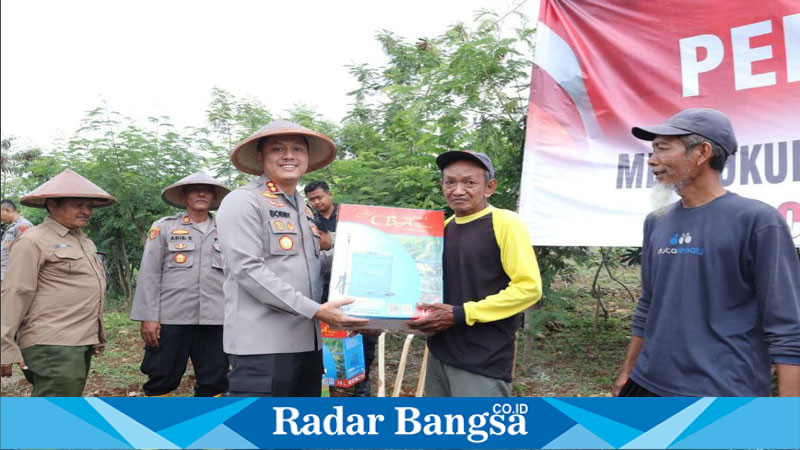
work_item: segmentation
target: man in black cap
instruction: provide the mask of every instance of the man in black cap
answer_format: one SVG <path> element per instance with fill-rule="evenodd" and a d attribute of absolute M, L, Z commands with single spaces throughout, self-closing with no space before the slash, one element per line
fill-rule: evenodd
<path fill-rule="evenodd" d="M 660 125 L 632 128 L 635 137 L 652 142 L 652 154 L 648 162 L 659 183 L 675 191 L 681 200 L 649 215 L 645 221 L 641 272 L 642 292 L 633 320 L 632 341 L 621 373 L 613 387 L 613 394 L 623 396 L 768 396 L 770 392 L 770 362 L 777 365 L 779 396 L 800 396 L 800 268 L 786 222 L 774 208 L 757 200 L 743 198 L 723 188 L 720 178 L 727 157 L 737 151 L 737 145 L 731 122 L 717 110 L 699 108 L 682 111 Z"/>
<path fill-rule="evenodd" d="M 516 333 L 520 323 L 519 314 L 540 299 L 542 293 L 540 273 L 528 232 L 522 220 L 514 212 L 489 206 L 488 200 L 497 187 L 492 162 L 486 154 L 468 151 L 450 151 L 437 156 L 436 163 L 442 171 L 442 187 L 445 198 L 454 215 L 445 224 L 443 267 L 444 275 L 444 304 L 420 305 L 427 314 L 407 324 L 412 328 L 435 334 L 428 339 L 429 355 L 424 395 L 432 397 L 510 396 Z"/>

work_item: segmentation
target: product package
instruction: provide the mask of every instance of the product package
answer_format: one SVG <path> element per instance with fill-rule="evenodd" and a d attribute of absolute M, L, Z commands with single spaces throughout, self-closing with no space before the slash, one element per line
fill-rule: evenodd
<path fill-rule="evenodd" d="M 442 261 L 444 226 L 444 214 L 439 211 L 341 204 L 339 210 L 330 288 L 330 300 L 353 298 L 355 302 L 342 308 L 348 315 L 370 319 L 370 329 L 394 330 L 409 333 L 413 332 L 404 323 L 419 315 L 418 303 L 441 303 L 443 298 L 442 277 Z"/>
<path fill-rule="evenodd" d="M 333 330 L 326 323 L 321 322 L 323 341 L 323 362 L 324 366 L 323 381 L 331 386 L 342 387 L 350 387 L 365 379 L 365 365 L 362 335 L 356 335 L 348 338 L 348 331 Z"/>

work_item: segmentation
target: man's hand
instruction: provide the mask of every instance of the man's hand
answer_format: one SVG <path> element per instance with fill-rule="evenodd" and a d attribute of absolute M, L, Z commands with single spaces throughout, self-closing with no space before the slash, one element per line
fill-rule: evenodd
<path fill-rule="evenodd" d="M 343 313 L 340 309 L 340 307 L 354 302 L 354 299 L 340 299 L 342 300 L 329 301 L 321 305 L 321 306 L 314 316 L 315 320 L 316 318 L 336 327 L 347 327 L 351 328 L 364 327 L 369 324 L 369 320 L 367 319 L 351 317 Z"/>
<path fill-rule="evenodd" d="M 103 353 L 105 349 L 105 345 L 99 345 L 94 347 L 93 348 L 92 350 L 93 356 L 101 356 Z"/>
<path fill-rule="evenodd" d="M 159 347 L 159 343 L 161 326 L 159 322 L 155 321 L 143 321 L 140 326 L 140 333 L 143 340 L 146 346 L 155 348 Z"/>
<path fill-rule="evenodd" d="M 333 245 L 333 241 L 331 233 L 324 231 L 320 230 L 320 237 L 319 242 L 321 250 L 327 250 L 331 249 Z"/>
<path fill-rule="evenodd" d="M 12 376 L 12 364 L 2 364 L 0 367 L 1 376 L 4 377 L 8 377 Z M 22 361 L 18 363 L 19 367 L 23 370 L 27 370 L 28 368 L 24 361 Z"/>
<path fill-rule="evenodd" d="M 411 320 L 405 323 L 409 328 L 426 333 L 435 333 L 443 331 L 451 327 L 455 324 L 455 320 L 453 312 L 453 306 L 449 304 L 419 304 L 418 307 L 422 313 L 420 317 Z"/>
<path fill-rule="evenodd" d="M 615 381 L 612 386 L 612 396 L 618 397 L 622 389 L 628 381 L 629 377 L 629 372 L 623 371 Z"/>

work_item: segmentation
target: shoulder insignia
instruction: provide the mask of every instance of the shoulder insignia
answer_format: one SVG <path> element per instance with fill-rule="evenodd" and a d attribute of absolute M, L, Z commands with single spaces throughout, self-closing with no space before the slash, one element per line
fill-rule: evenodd
<path fill-rule="evenodd" d="M 178 254 L 174 255 L 173 259 L 175 263 L 182 264 L 186 262 L 187 258 L 185 254 L 183 253 L 176 253 Z"/>
<path fill-rule="evenodd" d="M 266 186 L 269 192 L 271 193 L 275 193 L 279 192 L 279 188 L 277 186 L 272 180 L 266 182 Z"/>
<path fill-rule="evenodd" d="M 284 236 L 279 239 L 279 246 L 284 250 L 290 250 L 294 247 L 294 243 L 293 239 L 289 236 Z"/>
<path fill-rule="evenodd" d="M 261 193 L 261 195 L 267 198 L 274 199 L 278 198 L 278 195 L 270 193 L 271 192 L 265 191 Z"/>
<path fill-rule="evenodd" d="M 296 228 L 293 222 L 289 221 L 287 221 L 286 228 L 290 231 L 294 231 Z"/>
<path fill-rule="evenodd" d="M 282 231 L 287 228 L 286 227 L 284 224 L 285 223 L 281 220 L 274 220 L 273 223 L 275 227 L 278 231 Z"/>
<path fill-rule="evenodd" d="M 171 231 L 171 234 L 176 235 L 186 235 L 190 233 L 189 230 L 180 228 L 179 228 Z"/>
<path fill-rule="evenodd" d="M 158 235 L 160 231 L 161 230 L 157 227 L 152 227 L 149 231 L 148 235 L 148 239 L 150 240 L 154 240 Z"/>
<path fill-rule="evenodd" d="M 187 215 L 188 216 L 184 216 L 182 220 L 182 224 L 189 224 L 191 221 L 190 217 Z"/>
<path fill-rule="evenodd" d="M 18 231 L 20 235 L 21 234 L 25 232 L 26 230 L 30 228 L 30 227 L 26 225 L 22 225 L 18 227 Z"/>
<path fill-rule="evenodd" d="M 318 228 L 314 223 L 310 222 L 309 221 L 309 226 L 314 236 L 319 237 L 320 235 Z"/>
<path fill-rule="evenodd" d="M 313 218 L 314 216 L 313 211 L 309 208 L 311 207 L 306 206 L 305 209 L 305 213 L 309 218 Z"/>
<path fill-rule="evenodd" d="M 286 204 L 277 200 L 268 200 L 268 203 L 273 206 L 280 208 L 282 208 L 286 206 Z"/>

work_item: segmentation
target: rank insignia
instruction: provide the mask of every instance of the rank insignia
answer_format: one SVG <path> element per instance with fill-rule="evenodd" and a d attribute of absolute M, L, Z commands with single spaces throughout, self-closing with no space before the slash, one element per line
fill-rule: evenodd
<path fill-rule="evenodd" d="M 266 184 L 266 186 L 268 190 L 270 193 L 274 193 L 279 192 L 279 189 L 276 184 L 272 181 L 267 181 Z"/>
<path fill-rule="evenodd" d="M 190 233 L 189 230 L 185 229 L 181 229 L 179 228 L 171 231 L 171 234 L 176 235 L 186 235 Z"/>
<path fill-rule="evenodd" d="M 286 206 L 286 204 L 277 200 L 268 200 L 268 203 L 273 206 L 280 208 L 282 208 Z"/>
<path fill-rule="evenodd" d="M 186 249 L 187 247 L 188 246 L 184 243 L 179 243 L 175 245 L 175 249 L 180 250 Z"/>
<path fill-rule="evenodd" d="M 158 235 L 160 231 L 161 230 L 157 227 L 152 227 L 149 231 L 148 235 L 148 239 L 150 240 L 154 240 Z"/>
<path fill-rule="evenodd" d="M 284 250 L 290 250 L 292 249 L 294 244 L 293 239 L 289 236 L 284 236 L 279 239 L 279 246 Z"/>
<path fill-rule="evenodd" d="M 21 234 L 23 233 L 30 227 L 26 225 L 22 225 L 17 228 L 17 229 L 20 235 Z"/>
<path fill-rule="evenodd" d="M 278 195 L 276 195 L 266 191 L 265 191 L 261 193 L 261 195 L 267 198 L 274 199 L 278 198 Z"/>
<path fill-rule="evenodd" d="M 305 214 L 310 218 L 312 218 L 315 216 L 310 208 L 311 207 L 306 206 L 305 210 Z"/>
<path fill-rule="evenodd" d="M 173 259 L 175 263 L 180 264 L 186 263 L 187 257 L 184 253 L 179 253 L 175 255 L 174 255 Z"/>
<path fill-rule="evenodd" d="M 295 226 L 293 222 L 289 221 L 288 221 L 286 225 L 286 227 L 289 231 L 293 231 L 295 230 Z"/>
<path fill-rule="evenodd" d="M 314 236 L 319 237 L 320 235 L 319 231 L 316 225 L 312 223 L 309 223 L 309 226 Z"/>
<path fill-rule="evenodd" d="M 273 222 L 275 227 L 278 231 L 282 231 L 286 228 L 283 221 L 280 220 L 276 220 Z"/>
<path fill-rule="evenodd" d="M 184 216 L 182 220 L 182 224 L 189 224 L 191 220 L 189 216 Z"/>

